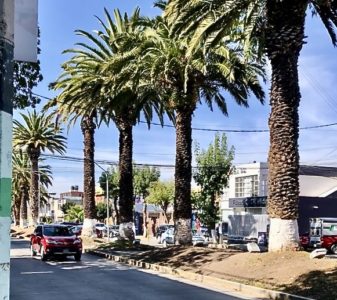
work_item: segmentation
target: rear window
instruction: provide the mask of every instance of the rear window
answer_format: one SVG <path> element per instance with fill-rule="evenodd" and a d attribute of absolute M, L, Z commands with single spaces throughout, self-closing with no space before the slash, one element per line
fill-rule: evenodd
<path fill-rule="evenodd" d="M 47 227 L 44 227 L 43 230 L 43 234 L 47 236 L 72 236 L 73 234 L 73 233 L 68 227 L 64 227 L 51 226 Z"/>

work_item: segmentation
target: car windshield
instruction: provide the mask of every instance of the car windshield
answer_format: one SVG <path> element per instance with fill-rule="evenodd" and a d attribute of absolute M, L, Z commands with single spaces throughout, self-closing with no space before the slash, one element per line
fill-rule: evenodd
<path fill-rule="evenodd" d="M 49 227 L 44 227 L 43 231 L 44 235 L 49 236 L 72 236 L 73 234 L 73 232 L 66 227 L 48 226 Z"/>

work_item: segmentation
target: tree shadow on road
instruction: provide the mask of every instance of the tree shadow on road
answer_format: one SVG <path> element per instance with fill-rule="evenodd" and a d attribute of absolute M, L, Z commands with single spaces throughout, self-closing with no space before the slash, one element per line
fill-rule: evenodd
<path fill-rule="evenodd" d="M 194 269 L 200 268 L 206 264 L 215 261 L 220 261 L 240 252 L 241 251 L 235 250 L 226 250 L 220 251 L 209 248 L 195 247 L 171 246 L 167 248 L 156 249 L 136 255 L 131 257 L 145 262 L 157 264 L 158 263 L 169 266 L 173 268 Z"/>

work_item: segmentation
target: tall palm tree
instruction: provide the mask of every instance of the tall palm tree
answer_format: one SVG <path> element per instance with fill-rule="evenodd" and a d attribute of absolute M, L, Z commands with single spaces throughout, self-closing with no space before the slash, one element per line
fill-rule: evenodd
<path fill-rule="evenodd" d="M 119 170 L 120 174 L 119 189 L 119 199 L 121 228 L 133 221 L 133 209 L 132 152 L 133 145 L 132 128 L 140 118 L 142 112 L 146 120 L 150 121 L 154 110 L 161 116 L 162 113 L 155 102 L 151 101 L 151 93 L 147 90 L 141 92 L 134 87 L 135 83 L 129 82 L 121 87 L 120 82 L 124 82 L 127 77 L 121 70 L 120 63 L 114 58 L 119 55 L 131 58 L 137 54 L 133 51 L 135 47 L 141 40 L 142 26 L 138 24 L 140 12 L 137 8 L 130 17 L 125 13 L 123 17 L 118 10 L 114 11 L 114 22 L 106 9 L 105 13 L 107 24 L 99 19 L 104 31 L 97 31 L 96 35 L 80 30 L 76 31 L 90 43 L 77 43 L 82 48 L 67 50 L 74 55 L 70 60 L 63 65 L 65 72 L 54 87 L 64 89 L 65 93 L 61 94 L 57 100 L 61 106 L 65 106 L 69 109 L 80 109 L 87 112 L 97 109 L 97 115 L 101 122 L 114 122 L 119 132 Z"/>
<path fill-rule="evenodd" d="M 15 223 L 21 227 L 27 226 L 27 222 L 28 218 L 27 213 L 27 204 L 29 201 L 29 187 L 31 183 L 31 172 L 30 174 L 31 164 L 27 154 L 20 150 L 18 151 L 13 151 L 12 158 L 12 187 L 13 203 L 15 218 Z M 51 166 L 42 164 L 44 160 L 40 158 L 39 161 L 39 171 L 40 175 L 39 192 L 39 197 L 40 205 L 43 201 L 43 190 L 47 188 L 52 184 L 52 177 Z"/>
<path fill-rule="evenodd" d="M 333 0 L 320 1 L 306 0 L 295 1 L 289 0 L 280 1 L 270 0 L 259 1 L 255 0 L 242 0 L 238 1 L 226 0 L 199 0 L 193 1 L 171 0 L 167 7 L 166 16 L 176 25 L 173 31 L 184 32 L 194 32 L 193 42 L 189 45 L 193 48 L 201 43 L 208 49 L 216 45 L 220 38 L 230 30 L 242 35 L 245 47 L 251 45 L 265 52 L 270 61 L 272 70 L 270 97 L 271 113 L 269 118 L 270 138 L 270 145 L 268 161 L 269 167 L 269 180 L 268 211 L 271 224 L 270 228 L 269 251 L 281 251 L 298 249 L 299 240 L 297 220 L 298 214 L 299 180 L 299 155 L 298 151 L 299 121 L 298 109 L 301 97 L 298 80 L 298 60 L 305 38 L 304 31 L 306 12 L 310 9 L 313 15 L 319 15 L 331 38 L 333 45 L 337 45 L 336 31 L 337 21 L 337 1 Z M 238 27 L 239 20 L 243 26 Z"/>
<path fill-rule="evenodd" d="M 21 148 L 25 147 L 31 164 L 31 172 L 30 179 L 31 177 L 30 192 L 30 203 L 32 216 L 31 225 L 36 225 L 39 217 L 39 181 L 41 177 L 38 164 L 41 152 L 47 150 L 53 153 L 57 152 L 61 154 L 65 153 L 66 143 L 66 139 L 62 134 L 62 129 L 55 126 L 51 115 L 39 114 L 34 110 L 26 115 L 20 114 L 23 120 L 22 124 L 19 120 L 14 120 L 13 135 L 13 144 L 14 148 Z"/>
<path fill-rule="evenodd" d="M 167 111 L 175 111 L 176 143 L 175 182 L 175 191 L 174 212 L 176 228 L 176 241 L 180 244 L 191 244 L 191 188 L 192 170 L 191 166 L 192 154 L 192 116 L 199 102 L 203 101 L 212 109 L 213 104 L 217 105 L 222 113 L 227 115 L 226 99 L 222 94 L 223 89 L 227 91 L 239 105 L 248 106 L 248 97 L 251 92 L 263 103 L 264 93 L 259 83 L 258 76 L 263 74 L 262 68 L 252 60 L 245 60 L 239 48 L 232 50 L 224 43 L 213 49 L 206 57 L 200 48 L 189 57 L 188 52 L 188 36 L 170 35 L 171 28 L 166 21 L 159 17 L 153 22 L 153 27 L 146 30 L 147 44 L 142 53 L 134 63 L 134 70 L 138 69 L 131 78 L 137 76 L 141 77 L 140 85 L 144 86 L 148 85 L 155 88 Z"/>
<path fill-rule="evenodd" d="M 14 151 L 12 155 L 12 187 L 13 203 L 15 219 L 15 223 L 21 227 L 27 226 L 27 203 L 29 200 L 30 173 L 30 163 L 27 154 L 22 151 Z"/>

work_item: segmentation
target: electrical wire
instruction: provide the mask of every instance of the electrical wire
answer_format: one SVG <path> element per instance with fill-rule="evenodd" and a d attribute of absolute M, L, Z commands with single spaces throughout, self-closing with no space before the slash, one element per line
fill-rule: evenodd
<path fill-rule="evenodd" d="M 239 130 L 231 129 L 220 129 L 204 128 L 200 128 L 192 127 L 192 130 L 197 131 L 215 132 L 240 133 L 266 133 L 270 131 L 267 129 L 260 129 L 262 130 L 257 129 L 249 130 L 243 129 Z M 299 128 L 299 130 L 308 130 L 322 128 L 328 127 L 335 126 L 337 125 L 337 122 L 333 123 L 319 125 L 302 127 Z M 163 124 L 152 122 L 149 123 L 149 124 L 154 126 L 158 126 L 170 128 L 175 128 L 175 126 L 173 125 L 167 124 Z M 37 94 L 32 92 L 33 95 L 43 98 L 43 99 L 52 100 L 52 98 Z M 148 124 L 146 121 L 139 121 L 139 123 Z"/>

